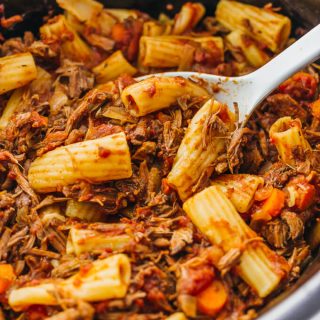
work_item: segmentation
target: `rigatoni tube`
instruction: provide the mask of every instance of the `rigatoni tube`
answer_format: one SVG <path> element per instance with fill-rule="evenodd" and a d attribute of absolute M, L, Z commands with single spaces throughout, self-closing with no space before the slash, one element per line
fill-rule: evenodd
<path fill-rule="evenodd" d="M 120 75 L 125 74 L 134 75 L 138 70 L 128 62 L 123 55 L 121 50 L 118 50 L 106 59 L 93 69 L 93 71 L 96 77 L 97 83 L 104 83 L 108 81 L 113 80 L 119 77 Z"/>
<path fill-rule="evenodd" d="M 118 22 L 118 19 L 114 16 L 112 14 L 108 13 L 106 9 L 103 9 L 100 13 L 97 18 L 93 19 L 90 20 L 87 24 L 91 27 L 95 28 L 100 31 L 103 36 L 109 37 L 111 33 L 113 25 Z"/>
<path fill-rule="evenodd" d="M 224 57 L 224 45 L 221 37 L 197 37 L 199 38 L 184 36 L 175 36 L 169 35 L 167 36 L 155 36 L 149 37 L 145 36 L 141 37 L 140 41 L 139 62 L 142 66 L 147 67 L 165 68 L 178 67 L 184 55 L 184 48 L 200 48 L 210 56 L 210 63 L 214 62 L 217 64 L 223 61 Z"/>
<path fill-rule="evenodd" d="M 177 190 L 181 200 L 185 201 L 188 197 L 194 193 L 193 187 L 194 187 L 205 170 L 209 168 L 220 155 L 225 152 L 227 138 L 233 128 L 234 124 L 233 115 L 226 106 L 214 100 L 210 99 L 199 110 L 193 118 L 189 126 L 176 155 L 173 166 L 168 176 L 168 183 Z"/>
<path fill-rule="evenodd" d="M 65 280 L 58 279 L 56 280 L 49 280 L 45 283 L 41 283 L 35 286 L 24 287 L 12 290 L 8 299 L 10 307 L 16 311 L 20 311 L 25 309 L 32 305 L 55 305 L 59 304 L 58 297 L 68 299 L 81 299 L 85 301 L 92 302 L 118 298 L 123 298 L 126 294 L 131 275 L 131 267 L 130 262 L 127 256 L 123 254 L 119 254 L 101 260 L 97 260 L 86 267 L 86 272 L 79 272 L 73 276 Z"/>
<path fill-rule="evenodd" d="M 103 209 L 99 204 L 90 202 L 79 202 L 75 200 L 71 199 L 66 202 L 68 203 L 67 204 L 65 214 L 68 217 L 73 218 L 77 218 L 81 220 L 92 222 L 95 222 L 103 220 L 104 215 L 103 213 Z"/>
<path fill-rule="evenodd" d="M 194 28 L 205 14 L 205 7 L 200 3 L 196 3 L 186 2 L 182 7 L 179 13 L 176 15 L 174 24 L 172 32 L 173 34 L 178 35 L 190 30 Z"/>
<path fill-rule="evenodd" d="M 25 94 L 26 90 L 25 88 L 20 88 L 13 91 L 2 113 L 0 120 L 0 129 L 3 129 L 8 125 L 9 121 L 14 114 L 19 108 L 23 100 L 23 95 Z"/>
<path fill-rule="evenodd" d="M 239 30 L 235 30 L 237 31 L 233 31 L 226 36 L 227 46 L 231 49 L 231 53 L 234 49 L 238 53 L 239 49 L 243 55 L 249 63 L 251 65 L 256 68 L 260 67 L 265 64 L 270 60 L 270 56 L 266 52 L 266 51 L 261 48 L 257 42 L 253 39 L 243 32 Z"/>
<path fill-rule="evenodd" d="M 69 12 L 81 21 L 87 21 L 91 19 L 93 19 L 102 11 L 103 7 L 103 5 L 97 1 L 91 0 L 57 0 L 58 5 Z"/>
<path fill-rule="evenodd" d="M 274 12 L 270 10 L 234 1 L 228 1 L 224 0 L 219 2 L 216 11 L 216 17 L 218 21 L 227 28 L 231 30 L 240 30 L 258 41 L 264 44 L 271 50 L 274 52 L 279 52 L 286 44 L 291 31 L 291 22 L 289 18 L 280 14 Z"/>
<path fill-rule="evenodd" d="M 133 236 L 128 234 L 126 231 L 127 225 L 123 224 L 109 224 L 97 223 L 95 224 L 74 226 L 70 228 L 67 244 L 67 254 L 75 253 L 77 255 L 87 252 L 100 252 L 105 250 L 109 250 L 114 251 L 123 250 L 129 247 L 133 242 Z"/>
<path fill-rule="evenodd" d="M 279 256 L 265 245 L 261 240 L 252 240 L 258 236 L 242 219 L 231 202 L 222 191 L 219 187 L 212 186 L 202 191 L 191 198 L 184 203 L 183 208 L 192 221 L 209 240 L 213 245 L 218 245 L 226 252 L 231 249 L 238 248 L 242 251 L 240 262 L 235 268 L 240 277 L 261 297 L 265 297 L 275 290 L 281 281 L 287 274 L 289 270 L 289 266 L 287 262 L 283 257 Z"/>
<path fill-rule="evenodd" d="M 131 17 L 135 19 L 138 18 L 138 12 L 137 10 L 125 9 L 104 9 L 104 11 L 105 11 L 116 18 L 121 22 L 122 22 L 128 18 Z"/>
<path fill-rule="evenodd" d="M 49 225 L 58 222 L 62 223 L 65 222 L 66 218 L 65 216 L 61 214 L 61 209 L 59 205 L 57 204 L 52 204 L 41 209 L 40 212 L 41 212 L 39 216 L 44 227 L 51 226 Z"/>
<path fill-rule="evenodd" d="M 151 77 L 131 85 L 124 89 L 121 95 L 121 99 L 127 110 L 134 116 L 142 116 L 169 107 L 177 101 L 177 99 L 183 96 L 196 97 L 203 97 L 204 99 L 209 96 L 208 92 L 203 88 L 191 81 L 181 77 Z"/>
<path fill-rule="evenodd" d="M 151 36 L 151 37 L 163 35 L 165 33 L 166 29 L 166 25 L 161 23 L 157 21 L 145 21 L 143 25 L 143 36 Z"/>
<path fill-rule="evenodd" d="M 303 159 L 306 151 L 311 150 L 310 145 L 304 137 L 302 130 L 302 126 L 299 119 L 293 119 L 290 117 L 282 117 L 275 122 L 271 127 L 269 131 L 270 140 L 276 147 L 280 157 L 283 162 L 291 166 L 295 166 L 299 160 Z"/>
<path fill-rule="evenodd" d="M 132 174 L 131 160 L 128 146 L 125 134 L 122 132 L 94 140 L 89 140 L 61 147 L 51 151 L 38 158 L 31 164 L 28 177 L 31 187 L 38 192 L 52 192 L 61 190 L 63 186 L 69 185 L 82 180 L 92 183 L 129 178 Z"/>
<path fill-rule="evenodd" d="M 176 312 L 178 313 L 175 313 L 166 318 L 165 320 L 187 320 L 186 315 L 185 317 L 184 313 L 180 312 Z"/>
<path fill-rule="evenodd" d="M 0 95 L 11 90 L 22 87 L 37 77 L 37 70 L 33 56 L 28 52 L 26 53 L 21 53 L 7 56 L 0 58 Z"/>
<path fill-rule="evenodd" d="M 58 15 L 51 19 L 44 25 L 40 29 L 40 33 L 41 37 L 44 42 L 51 42 L 53 41 L 61 44 L 61 51 L 64 57 L 77 61 L 86 62 L 90 61 L 92 57 L 92 51 L 88 45 L 81 39 L 77 33 L 67 21 L 63 15 Z"/>
<path fill-rule="evenodd" d="M 264 178 L 254 175 L 246 174 L 224 174 L 226 175 L 221 175 L 211 181 L 211 184 L 219 187 L 223 192 L 231 201 L 239 213 L 243 213 L 247 212 L 250 208 L 254 200 L 254 195 L 258 188 L 264 184 Z"/>

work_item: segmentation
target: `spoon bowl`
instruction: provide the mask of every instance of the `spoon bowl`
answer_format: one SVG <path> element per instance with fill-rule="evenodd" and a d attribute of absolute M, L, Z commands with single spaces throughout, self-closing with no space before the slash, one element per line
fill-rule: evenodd
<path fill-rule="evenodd" d="M 209 84 L 214 84 L 219 90 L 214 94 L 215 99 L 228 105 L 231 109 L 236 102 L 239 110 L 239 121 L 245 124 L 248 118 L 263 99 L 275 89 L 276 87 L 293 74 L 316 60 L 320 57 L 320 23 L 306 34 L 259 69 L 249 74 L 238 77 L 227 77 L 195 72 L 167 72 L 155 74 L 137 78 L 137 80 L 142 80 L 151 76 L 163 76 L 174 77 L 178 76 L 186 78 L 196 78 L 204 80 Z"/>

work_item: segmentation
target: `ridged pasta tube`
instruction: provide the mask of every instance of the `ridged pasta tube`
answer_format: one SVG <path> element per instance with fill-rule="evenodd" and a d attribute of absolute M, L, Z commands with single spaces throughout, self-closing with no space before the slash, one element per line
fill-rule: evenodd
<path fill-rule="evenodd" d="M 41 212 L 40 217 L 42 223 L 45 227 L 50 226 L 51 223 L 55 222 L 59 222 L 64 223 L 66 219 L 64 215 L 61 214 L 61 209 L 59 205 L 58 204 L 55 204 L 47 206 L 43 208 L 42 208 L 40 212 Z"/>
<path fill-rule="evenodd" d="M 176 15 L 174 25 L 172 32 L 173 34 L 178 35 L 190 30 L 194 28 L 205 14 L 205 7 L 200 3 L 196 3 L 186 2 L 182 7 L 179 13 Z"/>
<path fill-rule="evenodd" d="M 37 66 L 36 69 L 36 78 L 31 81 L 28 85 L 17 89 L 13 92 L 4 109 L 0 118 L 0 129 L 5 128 L 8 124 L 11 118 L 15 113 L 19 112 L 20 108 L 24 106 L 25 100 L 29 98 L 29 97 L 36 92 L 41 96 L 41 94 L 45 94 L 51 87 L 52 78 L 50 74 L 42 68 Z"/>
<path fill-rule="evenodd" d="M 281 281 L 287 274 L 289 270 L 289 266 L 286 260 L 271 250 L 262 242 L 258 240 L 252 240 L 257 237 L 256 233 L 246 224 L 237 212 L 231 202 L 219 187 L 212 186 L 202 191 L 191 198 L 184 203 L 183 208 L 191 220 L 208 239 L 213 245 L 218 245 L 226 252 L 231 249 L 236 248 L 240 248 L 242 252 L 239 265 L 235 268 L 240 277 L 261 297 L 265 297 L 275 290 Z"/>
<path fill-rule="evenodd" d="M 60 44 L 61 51 L 66 58 L 77 61 L 85 62 L 89 61 L 92 56 L 92 51 L 88 45 L 81 39 L 77 33 L 66 20 L 63 15 L 58 15 L 51 19 L 44 25 L 40 29 L 40 34 L 43 41 L 47 41 L 51 42 L 54 41 Z"/>
<path fill-rule="evenodd" d="M 203 97 L 205 98 L 209 96 L 208 92 L 203 88 L 191 81 L 181 77 L 151 77 L 131 85 L 124 89 L 121 95 L 121 99 L 127 110 L 134 116 L 142 116 L 168 107 L 177 102 L 177 99 L 183 96 L 198 97 Z"/>
<path fill-rule="evenodd" d="M 235 30 L 237 31 L 233 31 L 226 36 L 227 45 L 232 49 L 236 49 L 237 53 L 240 50 L 243 55 L 249 63 L 251 65 L 256 68 L 260 67 L 265 64 L 270 60 L 270 57 L 253 39 L 243 32 L 239 30 Z"/>
<path fill-rule="evenodd" d="M 211 99 L 210 98 L 198 111 L 193 118 L 182 141 L 175 158 L 173 166 L 168 176 L 168 183 L 176 189 L 182 201 L 184 201 L 194 193 L 193 188 L 205 170 L 209 168 L 220 155 L 225 152 L 226 144 L 226 138 L 234 126 L 234 116 L 225 105 Z M 221 127 L 222 132 L 213 128 L 217 128 Z"/>
<path fill-rule="evenodd" d="M 10 292 L 8 301 L 11 308 L 16 311 L 20 311 L 25 309 L 31 305 L 56 305 L 59 303 L 58 298 L 81 299 L 88 302 L 92 302 L 125 297 L 131 276 L 131 267 L 129 259 L 125 254 L 119 254 L 101 260 L 97 260 L 87 266 L 85 272 L 80 271 L 73 276 L 65 280 L 52 280 L 32 286 L 15 289 Z"/>
<path fill-rule="evenodd" d="M 122 22 L 126 19 L 130 17 L 134 18 L 134 19 L 138 18 L 138 12 L 137 10 L 125 9 L 105 9 L 105 11 L 113 16 L 121 22 Z"/>
<path fill-rule="evenodd" d="M 293 119 L 290 117 L 282 117 L 275 122 L 271 127 L 269 131 L 270 140 L 276 147 L 280 157 L 283 162 L 291 166 L 295 166 L 297 161 L 300 158 L 304 156 L 305 151 L 311 150 L 310 145 L 304 137 L 302 130 L 302 126 L 299 119 Z"/>
<path fill-rule="evenodd" d="M 118 19 L 107 11 L 106 9 L 103 9 L 96 18 L 89 20 L 86 24 L 102 33 L 100 34 L 107 37 L 111 36 L 110 35 L 114 24 L 118 22 Z"/>
<path fill-rule="evenodd" d="M 251 5 L 245 4 L 235 1 L 228 1 L 224 0 L 219 2 L 216 11 L 216 17 L 218 21 L 227 28 L 231 30 L 239 30 L 266 45 L 271 50 L 274 52 L 278 52 L 283 49 L 289 37 L 291 30 L 291 22 L 289 18 L 285 16 L 263 8 L 259 8 Z"/>
<path fill-rule="evenodd" d="M 176 312 L 178 313 L 175 313 L 166 318 L 166 320 L 187 320 L 186 315 L 185 317 L 184 313 L 180 312 Z"/>
<path fill-rule="evenodd" d="M 125 134 L 122 132 L 94 140 L 89 140 L 61 147 L 51 151 L 36 159 L 30 166 L 28 177 L 31 187 L 38 192 L 52 192 L 61 190 L 63 186 L 69 185 L 81 180 L 87 181 L 92 183 L 129 178 L 132 174 L 131 160 L 128 146 Z"/>
<path fill-rule="evenodd" d="M 221 175 L 211 181 L 211 184 L 219 187 L 222 191 L 228 197 L 235 207 L 238 212 L 243 213 L 247 212 L 250 208 L 254 200 L 254 196 L 257 189 L 264 184 L 264 178 L 255 175 L 245 174 L 224 174 L 226 175 Z"/>
<path fill-rule="evenodd" d="M 143 25 L 143 36 L 147 36 L 151 37 L 163 35 L 165 33 L 166 29 L 166 25 L 158 22 L 159 21 L 145 21 Z"/>
<path fill-rule="evenodd" d="M 113 80 L 119 77 L 120 75 L 125 74 L 133 75 L 137 73 L 137 69 L 128 62 L 123 55 L 121 50 L 118 50 L 94 68 L 92 70 L 96 76 L 97 83 L 104 83 L 108 81 Z"/>
<path fill-rule="evenodd" d="M 101 12 L 103 8 L 102 4 L 96 1 L 92 0 L 57 0 L 58 5 L 62 8 L 66 10 L 76 17 L 78 20 L 83 21 L 87 21 L 94 18 Z"/>
<path fill-rule="evenodd" d="M 80 21 L 79 20 L 78 18 L 71 13 L 67 11 L 65 11 L 64 14 L 66 20 L 68 24 L 71 28 L 79 34 L 83 33 L 85 29 L 86 25 L 86 24 Z"/>
<path fill-rule="evenodd" d="M 151 37 L 143 36 L 140 40 L 139 62 L 142 66 L 146 67 L 167 68 L 178 67 L 184 55 L 186 45 L 196 48 L 200 47 L 214 58 L 216 63 L 222 62 L 224 58 L 224 48 L 223 39 L 220 37 L 197 37 L 199 38 L 184 36 L 172 36 L 155 36 Z"/>
<path fill-rule="evenodd" d="M 25 88 L 20 88 L 13 91 L 2 113 L 0 120 L 0 129 L 2 129 L 6 128 L 11 118 L 18 109 L 21 104 L 23 100 L 23 95 L 25 94 L 26 90 Z"/>
<path fill-rule="evenodd" d="M 87 252 L 100 252 L 106 250 L 116 251 L 121 250 L 128 248 L 133 241 L 133 237 L 126 233 L 127 226 L 124 224 L 92 224 L 88 226 L 84 225 L 74 226 L 70 228 L 67 244 L 67 254 L 75 253 L 77 255 Z"/>
<path fill-rule="evenodd" d="M 22 87 L 37 77 L 37 70 L 33 56 L 28 52 L 26 53 L 21 53 L 7 56 L 0 58 L 0 95 L 11 90 Z"/>
<path fill-rule="evenodd" d="M 66 216 L 72 218 L 77 218 L 85 221 L 94 222 L 100 221 L 104 218 L 103 209 L 99 204 L 90 202 L 81 202 L 71 199 L 72 200 L 68 200 L 65 213 Z"/>

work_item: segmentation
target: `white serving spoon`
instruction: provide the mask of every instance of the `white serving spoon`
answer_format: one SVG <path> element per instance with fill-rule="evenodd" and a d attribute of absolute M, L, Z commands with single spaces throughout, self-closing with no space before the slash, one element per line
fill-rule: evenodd
<path fill-rule="evenodd" d="M 185 78 L 194 77 L 202 79 L 209 83 L 213 83 L 218 85 L 220 89 L 215 95 L 215 99 L 227 104 L 231 109 L 234 103 L 238 103 L 239 113 L 239 122 L 248 118 L 260 102 L 281 83 L 293 74 L 314 61 L 320 58 L 320 24 L 319 24 L 297 41 L 266 64 L 257 70 L 249 74 L 238 77 L 227 77 L 201 73 L 193 72 L 166 72 L 153 75 L 151 76 L 180 76 Z M 139 77 L 138 80 L 144 79 L 150 76 Z"/>

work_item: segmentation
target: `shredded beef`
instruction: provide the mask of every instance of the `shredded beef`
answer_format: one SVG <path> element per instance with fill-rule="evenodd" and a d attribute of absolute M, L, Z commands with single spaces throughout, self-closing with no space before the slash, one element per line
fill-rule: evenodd
<path fill-rule="evenodd" d="M 306 110 L 295 100 L 289 95 L 287 94 L 278 93 L 270 96 L 266 99 L 267 102 L 269 107 L 268 111 L 269 111 L 277 115 L 277 117 L 281 117 L 288 116 L 295 118 L 299 118 L 303 124 L 304 123 L 305 123 L 307 119 L 308 114 Z"/>

